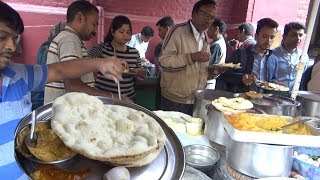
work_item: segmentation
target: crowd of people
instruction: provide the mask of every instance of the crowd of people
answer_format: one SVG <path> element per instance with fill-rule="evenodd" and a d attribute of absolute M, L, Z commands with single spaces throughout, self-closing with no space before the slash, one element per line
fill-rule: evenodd
<path fill-rule="evenodd" d="M 118 83 L 124 101 L 135 102 L 135 79 L 144 79 L 142 73 L 128 74 L 122 74 L 123 66 L 134 69 L 141 69 L 144 62 L 149 62 L 146 58 L 146 53 L 150 39 L 154 36 L 154 30 L 148 26 L 143 27 L 140 33 L 133 35 L 131 22 L 128 17 L 120 15 L 113 18 L 107 34 L 103 42 L 88 50 L 83 43 L 95 36 L 99 17 L 97 7 L 87 1 L 79 0 L 72 3 L 68 6 L 66 20 L 53 28 L 45 57 L 45 64 L 27 65 L 13 63 L 11 59 L 16 49 L 16 40 L 24 31 L 23 22 L 18 12 L 4 2 L 0 1 L 0 101 L 0 130 L 1 134 L 0 143 L 0 154 L 5 154 L 0 162 L 0 172 L 4 179 L 16 179 L 23 176 L 14 158 L 13 141 L 15 128 L 21 119 L 29 113 L 32 109 L 31 93 L 44 88 L 44 102 L 48 103 L 67 92 L 84 92 L 90 95 L 103 96 L 109 98 L 118 98 Z M 257 22 L 256 31 L 250 22 L 244 22 L 239 26 L 237 39 L 227 41 L 225 33 L 228 28 L 224 21 L 216 17 L 216 2 L 212 0 L 199 0 L 194 4 L 191 14 L 191 19 L 185 22 L 174 25 L 173 17 L 165 16 L 156 23 L 161 40 L 155 49 L 155 63 L 160 72 L 160 81 L 157 93 L 156 108 L 168 111 L 177 111 L 192 115 L 194 100 L 194 91 L 201 89 L 220 89 L 233 92 L 245 92 L 251 90 L 260 91 L 255 82 L 260 81 L 274 82 L 288 86 L 292 90 L 297 74 L 297 65 L 301 60 L 305 65 L 305 72 L 302 79 L 301 89 L 305 90 L 320 91 L 318 80 L 320 76 L 320 65 L 317 60 L 313 66 L 308 67 L 309 57 L 302 57 L 302 52 L 299 47 L 305 35 L 305 26 L 298 22 L 289 22 L 285 25 L 281 43 L 278 47 L 271 49 L 280 25 L 271 18 L 262 18 Z M 241 69 L 222 70 L 218 68 L 208 72 L 208 66 L 216 64 L 231 63 L 241 63 Z M 233 51 L 229 58 L 227 52 L 228 48 Z M 319 55 L 316 60 L 320 59 Z"/>

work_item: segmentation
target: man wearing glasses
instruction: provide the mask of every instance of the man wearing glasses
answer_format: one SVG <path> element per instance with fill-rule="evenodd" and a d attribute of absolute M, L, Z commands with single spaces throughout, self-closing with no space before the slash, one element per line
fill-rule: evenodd
<path fill-rule="evenodd" d="M 208 75 L 207 69 L 209 62 L 208 62 L 211 56 L 209 47 L 207 40 L 206 40 L 204 31 L 207 30 L 214 20 L 216 12 L 216 2 L 213 0 L 199 0 L 193 7 L 191 20 L 173 27 L 168 33 L 164 41 L 161 55 L 159 59 L 159 62 L 162 69 L 161 86 L 161 109 L 168 111 L 177 111 L 192 115 L 194 99 L 194 92 L 199 89 L 205 89 Z"/>

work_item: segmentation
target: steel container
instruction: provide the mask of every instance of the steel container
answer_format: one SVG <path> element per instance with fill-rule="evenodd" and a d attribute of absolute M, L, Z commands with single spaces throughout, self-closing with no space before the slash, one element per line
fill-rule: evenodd
<path fill-rule="evenodd" d="M 304 116 L 320 116 L 320 94 L 318 93 L 311 92 L 305 91 L 299 91 L 297 96 L 297 100 L 301 103 L 301 115 Z"/>
<path fill-rule="evenodd" d="M 276 115 L 289 116 L 294 117 L 300 115 L 300 103 L 287 97 L 277 95 L 273 94 L 264 94 L 263 98 L 259 99 L 250 99 L 250 100 L 254 105 L 254 106 L 259 108 L 266 112 L 267 114 L 272 115 Z M 235 97 L 241 96 L 246 96 L 245 94 L 237 93 L 239 94 L 235 94 Z"/>
<path fill-rule="evenodd" d="M 193 117 L 197 117 L 206 120 L 207 118 L 207 114 L 206 105 L 211 104 L 212 101 L 220 97 L 224 97 L 231 98 L 233 97 L 233 93 L 225 91 L 219 90 L 203 89 L 205 90 L 199 90 L 195 91 L 195 99 L 193 111 Z"/>
<path fill-rule="evenodd" d="M 155 78 L 157 77 L 157 70 L 155 65 L 151 63 L 144 63 L 143 66 L 146 70 L 146 77 L 150 77 Z"/>
<path fill-rule="evenodd" d="M 226 132 L 222 123 L 222 119 L 224 119 L 223 113 L 218 110 L 212 105 L 207 105 L 206 108 L 208 112 L 208 117 L 206 121 L 205 122 L 205 126 L 204 133 L 208 138 L 211 141 L 219 145 L 226 146 L 227 142 L 228 136 L 227 132 Z M 260 114 L 264 114 L 265 112 L 258 108 L 254 107 L 253 109 L 247 111 L 247 112 Z"/>
<path fill-rule="evenodd" d="M 292 166 L 293 160 L 293 146 L 289 146 L 275 145 L 254 143 L 242 142 L 235 141 L 229 137 L 228 142 L 226 148 L 226 155 L 227 163 L 234 169 L 244 174 L 255 178 L 276 177 L 289 177 Z"/>

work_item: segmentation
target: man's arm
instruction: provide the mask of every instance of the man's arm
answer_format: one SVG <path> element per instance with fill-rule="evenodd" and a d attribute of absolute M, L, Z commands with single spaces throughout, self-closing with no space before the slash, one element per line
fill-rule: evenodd
<path fill-rule="evenodd" d="M 209 64 L 211 65 L 213 64 L 217 64 L 220 62 L 217 62 L 218 59 L 221 55 L 221 49 L 220 45 L 216 44 L 214 44 L 210 47 L 211 57 Z"/>
<path fill-rule="evenodd" d="M 48 76 L 47 83 L 65 79 L 73 79 L 78 78 L 82 75 L 91 72 L 95 72 L 99 71 L 103 74 L 108 77 L 110 77 L 115 80 L 121 78 L 122 66 L 121 62 L 114 57 L 110 57 L 108 58 L 86 59 L 78 59 L 66 61 L 50 64 L 48 66 Z"/>
<path fill-rule="evenodd" d="M 242 78 L 245 74 L 244 72 L 245 66 L 245 65 L 247 65 L 242 62 L 241 61 L 241 49 L 237 49 L 236 51 L 232 53 L 231 57 L 229 58 L 230 62 L 235 63 L 239 63 L 241 62 L 241 69 L 237 70 L 230 69 L 225 72 L 225 73 L 220 76 L 221 79 L 226 82 L 233 85 L 243 85 Z"/>
<path fill-rule="evenodd" d="M 74 59 L 83 58 L 83 50 L 81 42 L 79 42 L 75 40 L 74 41 L 69 39 L 62 39 L 59 43 L 58 47 L 59 49 L 59 56 L 60 62 L 70 61 L 70 60 Z M 63 78 L 64 86 L 66 91 L 69 92 L 83 92 L 92 95 L 96 95 L 110 97 L 112 98 L 112 94 L 108 92 L 104 92 L 96 89 L 83 82 L 79 76 L 72 78 Z M 78 70 L 82 70 L 73 66 L 68 68 L 67 65 L 64 69 L 64 71 Z M 97 46 L 96 53 L 98 53 L 100 46 Z M 83 65 L 84 68 L 88 65 Z M 87 61 L 89 61 L 88 58 Z"/>

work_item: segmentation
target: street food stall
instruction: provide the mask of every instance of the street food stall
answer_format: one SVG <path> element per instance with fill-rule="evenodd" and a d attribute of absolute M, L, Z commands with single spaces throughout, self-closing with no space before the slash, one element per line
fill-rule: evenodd
<path fill-rule="evenodd" d="M 205 179 L 237 179 L 242 176 L 248 179 L 272 177 L 290 177 L 293 170 L 305 176 L 306 169 L 302 167 L 302 162 L 300 155 L 306 152 L 300 148 L 315 148 L 320 147 L 319 125 L 320 121 L 316 116 L 303 109 L 311 109 L 319 104 L 320 94 L 300 91 L 297 98 L 300 102 L 282 96 L 269 94 L 255 95 L 251 97 L 252 93 L 236 94 L 219 90 L 200 90 L 195 93 L 196 100 L 193 117 L 179 112 L 157 111 L 153 112 L 134 104 L 99 97 L 95 97 L 80 93 L 71 93 L 67 94 L 27 115 L 17 126 L 15 134 L 15 155 L 18 163 L 23 171 L 33 180 L 40 171 L 40 177 L 46 177 L 48 173 L 61 177 L 69 176 L 90 179 L 100 179 L 106 175 L 109 170 L 113 171 L 113 167 L 126 168 L 125 170 L 116 170 L 122 173 L 128 172 L 130 179 L 148 178 L 155 179 L 186 179 L 194 177 Z M 34 119 L 36 123 L 35 131 L 38 137 L 37 146 L 44 143 L 37 154 L 35 150 L 27 146 L 24 141 Z M 51 134 L 57 135 L 57 139 L 63 142 L 72 153 L 61 152 L 54 154 L 53 138 L 42 134 L 51 128 Z M 148 146 L 143 146 L 145 150 L 137 157 L 127 153 L 140 146 L 134 143 L 142 141 L 147 142 Z M 107 147 L 118 150 L 116 154 L 100 152 L 100 150 Z M 43 154 L 48 154 L 48 151 L 61 159 L 44 159 Z M 309 121 L 284 128 L 288 123 L 306 119 Z M 130 132 L 134 135 L 139 134 L 130 141 L 125 140 Z M 156 141 L 147 140 L 149 136 L 156 137 Z M 91 124 L 84 119 L 92 119 L 95 123 Z M 104 119 L 101 123 L 97 125 L 96 119 Z M 89 139 L 87 145 L 82 143 L 85 139 Z M 318 157 L 317 149 L 312 158 Z M 306 176 L 318 176 L 311 172 Z M 39 124 L 46 123 L 45 129 Z M 97 156 L 95 149 L 102 154 Z M 117 137 L 108 137 L 115 133 Z M 145 120 L 138 124 L 140 118 Z M 58 145 L 60 150 L 66 148 Z M 121 146 L 129 142 L 129 146 Z M 115 125 L 107 125 L 112 122 Z M 159 130 L 147 130 L 153 128 Z M 145 135 L 145 131 L 150 133 Z M 120 157 L 125 157 L 122 161 Z"/>

